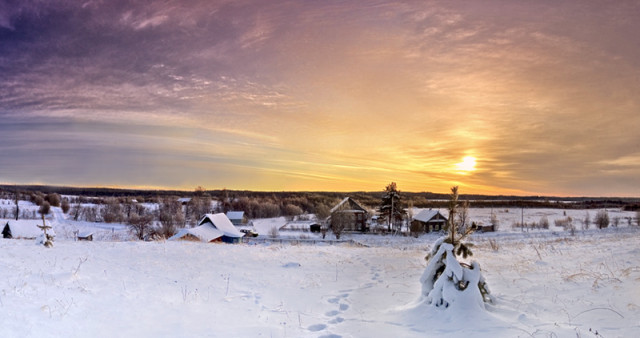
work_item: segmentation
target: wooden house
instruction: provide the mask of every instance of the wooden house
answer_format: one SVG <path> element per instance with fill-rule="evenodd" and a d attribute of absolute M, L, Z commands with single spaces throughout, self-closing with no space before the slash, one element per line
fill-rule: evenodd
<path fill-rule="evenodd" d="M 437 210 L 425 209 L 418 213 L 411 221 L 411 229 L 419 229 L 419 232 L 426 232 L 439 231 L 443 229 L 448 219 Z"/>
<path fill-rule="evenodd" d="M 237 229 L 235 227 L 224 213 L 218 213 L 216 214 L 206 214 L 198 224 L 198 226 L 181 230 L 175 235 L 169 238 L 169 240 L 190 240 L 208 242 L 240 243 L 244 234 Z"/>
<path fill-rule="evenodd" d="M 348 196 L 330 210 L 331 214 L 327 220 L 330 228 L 333 228 L 333 225 L 340 221 L 344 226 L 344 231 L 359 231 L 364 232 L 368 231 L 367 223 L 368 213 L 366 209 L 357 202 Z"/>
<path fill-rule="evenodd" d="M 228 211 L 226 214 L 227 218 L 231 221 L 233 225 L 237 226 L 245 224 L 247 222 L 244 211 Z"/>

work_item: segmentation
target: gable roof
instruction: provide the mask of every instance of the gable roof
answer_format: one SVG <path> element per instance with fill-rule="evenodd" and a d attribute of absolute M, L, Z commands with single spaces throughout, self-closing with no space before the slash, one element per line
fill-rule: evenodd
<path fill-rule="evenodd" d="M 446 220 L 447 218 L 438 211 L 440 210 L 423 209 L 425 210 L 420 211 L 417 215 L 412 218 L 416 220 L 423 222 L 428 222 L 433 219 L 436 215 L 440 214 L 443 219 Z"/>
<path fill-rule="evenodd" d="M 208 223 L 210 223 L 218 230 L 222 232 L 225 236 L 234 238 L 243 237 L 244 235 L 234 226 L 226 215 L 222 213 L 218 213 L 214 214 L 206 214 L 203 218 L 198 224 L 201 225 Z"/>
<path fill-rule="evenodd" d="M 231 220 L 233 219 L 238 220 L 242 220 L 244 217 L 244 211 L 228 211 L 226 214 L 226 216 Z"/>
<path fill-rule="evenodd" d="M 346 197 L 329 211 L 333 213 L 339 209 L 344 205 L 349 202 L 349 206 L 354 210 L 358 210 L 366 211 L 366 209 L 360 205 L 360 204 L 350 197 Z"/>
<path fill-rule="evenodd" d="M 42 225 L 42 220 L 32 220 L 4 220 L 0 221 L 0 226 L 4 232 L 5 227 L 8 226 L 11 233 L 12 238 L 16 239 L 20 238 L 25 239 L 34 239 L 43 234 L 43 231 L 37 226 Z M 55 232 L 52 228 L 47 230 L 47 234 L 55 236 Z M 45 219 L 45 223 L 47 226 L 51 226 L 51 223 Z"/>

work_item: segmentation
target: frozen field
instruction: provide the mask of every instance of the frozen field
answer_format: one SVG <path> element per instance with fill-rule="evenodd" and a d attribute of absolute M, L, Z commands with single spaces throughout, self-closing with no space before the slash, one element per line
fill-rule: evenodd
<path fill-rule="evenodd" d="M 474 259 L 478 260 L 497 302 L 484 313 L 456 314 L 422 305 L 413 305 L 420 293 L 419 278 L 424 269 L 426 250 L 437 237 L 428 234 L 417 239 L 390 236 L 364 239 L 373 247 L 333 246 L 243 245 L 208 244 L 189 242 L 77 242 L 61 239 L 50 249 L 35 245 L 32 240 L 0 240 L 0 337 L 165 337 L 188 336 L 226 337 L 627 337 L 640 337 L 640 230 L 635 226 L 614 229 L 579 231 L 574 237 L 564 232 L 517 232 L 477 235 Z M 497 251 L 491 248 L 488 239 L 496 239 Z"/>

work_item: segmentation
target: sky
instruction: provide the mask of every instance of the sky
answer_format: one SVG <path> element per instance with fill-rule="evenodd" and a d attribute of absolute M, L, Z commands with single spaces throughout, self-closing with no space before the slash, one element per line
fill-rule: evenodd
<path fill-rule="evenodd" d="M 454 184 L 464 193 L 575 196 L 640 196 L 640 34 L 640 1 L 521 1 L 517 0 L 457 1 L 211 1 L 207 0 L 119 1 L 0 0 L 0 183 L 182 189 L 191 190 L 196 187 L 280 191 L 376 191 L 395 181 L 401 191 L 447 192 Z"/>

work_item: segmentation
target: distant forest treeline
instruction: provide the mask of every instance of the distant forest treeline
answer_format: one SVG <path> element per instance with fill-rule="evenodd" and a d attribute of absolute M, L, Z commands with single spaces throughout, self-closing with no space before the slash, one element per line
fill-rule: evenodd
<path fill-rule="evenodd" d="M 315 207 L 319 205 L 332 206 L 345 197 L 352 197 L 366 207 L 373 209 L 380 205 L 383 186 L 380 191 L 362 192 L 269 192 L 219 189 L 203 191 L 213 199 L 231 204 L 238 200 L 251 200 L 268 201 L 283 205 L 290 204 L 298 207 L 307 212 L 313 212 Z M 627 210 L 640 210 L 640 198 L 609 198 L 587 197 L 521 196 L 460 194 L 460 200 L 468 200 L 471 207 L 486 208 L 549 208 L 572 209 L 620 208 Z M 191 191 L 175 190 L 156 190 L 76 187 L 35 185 L 0 185 L 0 191 L 3 197 L 9 199 L 17 191 L 24 194 L 39 192 L 46 194 L 51 193 L 57 193 L 63 195 L 75 195 L 81 197 L 98 197 L 97 204 L 103 199 L 112 197 L 121 198 L 134 198 L 142 202 L 158 202 L 159 198 L 170 197 L 193 197 L 197 193 L 195 189 Z M 420 208 L 443 208 L 447 207 L 448 194 L 443 194 L 427 192 L 401 192 L 402 200 L 405 207 L 410 205 Z"/>

